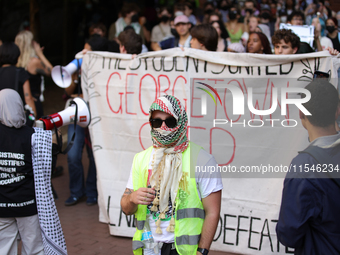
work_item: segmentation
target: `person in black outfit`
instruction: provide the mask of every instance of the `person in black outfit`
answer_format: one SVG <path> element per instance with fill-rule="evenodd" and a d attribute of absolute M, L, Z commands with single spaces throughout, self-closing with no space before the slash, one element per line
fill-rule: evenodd
<path fill-rule="evenodd" d="M 338 23 L 336 18 L 330 18 L 326 20 L 326 28 L 328 32 L 327 37 L 331 40 L 333 44 L 333 48 L 339 51 L 340 51 L 340 32 L 338 32 Z"/>
<path fill-rule="evenodd" d="M 23 254 L 35 254 L 44 255 L 44 249 L 37 211 L 34 182 L 32 155 L 33 141 L 34 129 L 26 125 L 26 117 L 23 108 L 23 104 L 18 93 L 12 89 L 5 88 L 0 91 L 0 254 L 17 254 L 17 238 L 19 233 L 22 241 L 22 250 Z"/>
<path fill-rule="evenodd" d="M 33 97 L 31 93 L 28 73 L 22 68 L 17 68 L 16 66 L 18 59 L 20 55 L 20 51 L 17 45 L 12 42 L 4 42 L 0 47 L 0 90 L 7 88 L 15 89 L 19 94 L 21 98 L 24 105 L 26 104 L 29 105 L 36 116 L 36 109 Z"/>

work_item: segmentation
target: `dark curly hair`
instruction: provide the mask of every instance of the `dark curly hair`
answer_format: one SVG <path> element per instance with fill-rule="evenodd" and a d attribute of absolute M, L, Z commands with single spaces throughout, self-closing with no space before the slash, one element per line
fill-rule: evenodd
<path fill-rule="evenodd" d="M 292 48 L 296 48 L 299 49 L 300 45 L 300 38 L 294 33 L 289 29 L 280 29 L 276 31 L 272 37 L 272 43 L 274 46 L 275 48 L 275 44 L 281 43 L 280 42 L 281 40 L 285 40 L 283 41 L 288 44 L 290 42 L 292 46 Z"/>

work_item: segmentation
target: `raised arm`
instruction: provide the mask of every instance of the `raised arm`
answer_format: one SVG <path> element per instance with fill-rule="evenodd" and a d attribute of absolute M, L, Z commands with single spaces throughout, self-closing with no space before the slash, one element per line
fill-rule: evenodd
<path fill-rule="evenodd" d="M 43 53 L 43 48 L 40 47 L 40 44 L 34 41 L 32 42 L 33 46 L 38 57 L 39 58 L 32 58 L 32 59 L 28 65 L 27 69 L 30 73 L 35 74 L 39 74 L 47 76 L 49 76 L 51 75 L 51 71 L 53 67 L 51 63 L 48 60 Z"/>

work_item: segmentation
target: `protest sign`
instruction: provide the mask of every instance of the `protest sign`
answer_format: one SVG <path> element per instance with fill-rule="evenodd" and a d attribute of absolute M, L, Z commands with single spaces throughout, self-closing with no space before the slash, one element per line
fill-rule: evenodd
<path fill-rule="evenodd" d="M 89 52 L 83 56 L 82 73 L 82 87 L 85 100 L 89 102 L 91 113 L 90 131 L 97 170 L 100 215 L 98 220 L 109 224 L 111 235 L 132 236 L 135 231 L 134 216 L 125 216 L 120 207 L 120 199 L 125 189 L 131 168 L 134 155 L 152 145 L 150 135 L 149 115 L 148 110 L 152 102 L 161 95 L 168 94 L 178 97 L 185 106 L 189 119 L 189 138 L 215 156 L 219 165 L 239 170 L 243 167 L 245 172 L 236 174 L 231 171 L 221 173 L 223 179 L 222 206 L 219 224 L 211 249 L 246 254 L 284 254 L 292 251 L 279 243 L 276 237 L 275 228 L 278 217 L 285 168 L 298 151 L 304 149 L 308 143 L 308 135 L 301 125 L 298 116 L 299 109 L 296 104 L 283 102 L 287 99 L 300 98 L 298 91 L 287 93 L 286 88 L 301 89 L 311 81 L 314 71 L 318 70 L 330 73 L 333 78 L 336 74 L 332 59 L 327 52 L 299 55 L 270 55 L 208 52 L 192 49 L 177 49 L 142 54 L 131 60 L 131 55 L 102 52 Z M 221 100 L 215 94 L 216 104 L 210 97 L 206 98 L 203 91 L 197 87 L 207 84 L 215 88 Z M 232 89 L 241 93 L 240 97 L 243 101 L 243 114 L 239 113 L 234 104 Z M 257 115 L 255 110 L 260 110 L 273 109 L 273 113 L 266 115 Z M 271 168 L 278 167 L 278 175 L 266 175 Z M 202 112 L 202 102 L 206 102 L 206 113 Z M 249 105 L 250 94 L 253 99 Z"/>
<path fill-rule="evenodd" d="M 310 25 L 293 25 L 284 23 L 280 23 L 280 25 L 279 29 L 284 29 L 291 30 L 297 35 L 298 35 L 301 41 L 301 42 L 305 42 L 307 43 L 312 47 L 313 47 L 314 37 L 314 26 Z"/>

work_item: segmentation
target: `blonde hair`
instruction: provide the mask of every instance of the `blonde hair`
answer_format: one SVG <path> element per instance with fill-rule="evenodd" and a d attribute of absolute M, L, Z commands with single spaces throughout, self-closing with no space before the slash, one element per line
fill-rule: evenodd
<path fill-rule="evenodd" d="M 17 63 L 17 67 L 22 67 L 26 69 L 27 69 L 28 62 L 29 62 L 32 57 L 36 56 L 36 54 L 32 44 L 33 39 L 33 35 L 32 32 L 24 30 L 18 33 L 15 39 L 15 44 L 19 47 L 20 51 L 20 55 Z"/>

